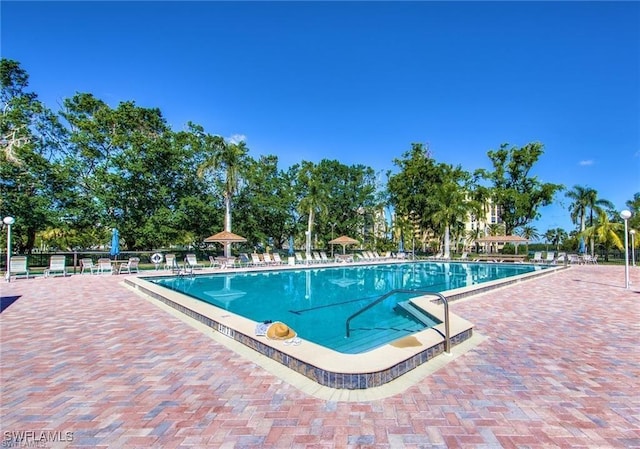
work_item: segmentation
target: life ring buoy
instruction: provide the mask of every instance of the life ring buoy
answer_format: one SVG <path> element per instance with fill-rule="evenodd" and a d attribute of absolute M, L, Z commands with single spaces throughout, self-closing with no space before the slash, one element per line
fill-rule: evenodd
<path fill-rule="evenodd" d="M 163 258 L 161 254 L 159 253 L 154 253 L 150 258 L 153 263 L 157 265 L 158 264 L 162 261 Z"/>

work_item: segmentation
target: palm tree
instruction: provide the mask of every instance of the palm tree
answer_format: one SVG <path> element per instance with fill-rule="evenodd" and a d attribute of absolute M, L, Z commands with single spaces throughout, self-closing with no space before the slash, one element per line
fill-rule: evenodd
<path fill-rule="evenodd" d="M 569 236 L 562 228 L 556 228 L 554 229 L 550 229 L 545 232 L 544 237 L 547 244 L 550 243 L 556 247 L 556 251 L 559 251 L 560 244 Z M 548 245 L 546 249 L 548 252 Z"/>
<path fill-rule="evenodd" d="M 623 241 L 618 232 L 623 232 L 624 226 L 622 223 L 611 222 L 607 214 L 603 209 L 598 212 L 598 221 L 593 225 L 585 229 L 584 234 L 590 238 L 592 242 L 596 241 L 604 246 L 605 250 L 605 259 L 608 259 L 608 250 L 612 245 L 622 250 L 624 246 Z"/>
<path fill-rule="evenodd" d="M 315 213 L 326 210 L 326 206 L 325 202 L 326 196 L 326 190 L 322 181 L 316 174 L 314 164 L 310 162 L 304 161 L 300 171 L 301 185 L 306 186 L 306 195 L 300 200 L 299 207 L 301 214 L 308 213 L 307 231 L 305 245 L 307 256 L 310 256 L 312 230 L 315 219 Z"/>
<path fill-rule="evenodd" d="M 231 214 L 232 198 L 238 190 L 248 150 L 244 141 L 237 143 L 226 142 L 224 138 L 217 136 L 211 136 L 207 135 L 205 139 L 206 150 L 208 156 L 197 169 L 197 175 L 202 178 L 209 172 L 215 172 L 222 171 L 224 175 L 224 188 L 223 192 L 225 208 L 225 218 L 224 231 L 232 232 Z M 230 257 L 230 243 L 226 243 L 224 250 L 224 257 Z"/>
<path fill-rule="evenodd" d="M 609 209 L 613 209 L 616 207 L 610 201 L 603 199 L 597 199 L 597 193 L 594 189 L 589 196 L 587 204 L 589 208 L 589 225 L 594 227 L 594 213 L 599 216 L 603 214 L 606 216 L 605 208 Z M 593 258 L 594 254 L 595 239 L 591 237 L 590 242 L 591 255 Z"/>
<path fill-rule="evenodd" d="M 533 240 L 537 240 L 541 237 L 540 236 L 536 227 L 531 226 L 523 226 L 520 231 L 519 235 L 527 239 L 526 247 L 526 251 L 528 255 L 528 249 L 529 241 Z"/>
<path fill-rule="evenodd" d="M 451 228 L 456 226 L 458 222 L 464 221 L 470 211 L 470 203 L 467 201 L 465 193 L 456 182 L 446 182 L 441 184 L 435 193 L 434 198 L 436 202 L 436 207 L 432 215 L 433 222 L 441 226 L 444 231 L 444 258 L 450 258 L 450 238 Z"/>
<path fill-rule="evenodd" d="M 572 190 L 566 192 L 565 196 L 573 200 L 573 201 L 569 207 L 570 215 L 573 223 L 579 225 L 579 232 L 583 232 L 585 228 L 585 218 L 590 201 L 590 198 L 597 194 L 595 190 L 588 187 L 584 187 L 575 185 Z"/>

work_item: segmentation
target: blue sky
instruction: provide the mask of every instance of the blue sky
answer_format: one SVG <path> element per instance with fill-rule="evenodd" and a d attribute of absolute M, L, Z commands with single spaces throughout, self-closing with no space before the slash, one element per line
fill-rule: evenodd
<path fill-rule="evenodd" d="M 543 143 L 546 151 L 532 171 L 543 182 L 589 186 L 622 210 L 640 186 L 640 2 L 143 2 L 1 2 L 1 56 L 19 61 L 30 76 L 30 88 L 52 109 L 77 92 L 90 92 L 113 106 L 131 100 L 144 107 L 159 107 L 174 130 L 183 128 L 188 120 L 203 125 L 208 133 L 244 137 L 252 155 L 277 154 L 282 169 L 303 160 L 337 159 L 346 164 L 363 164 L 383 173 L 395 169 L 393 162 L 415 142 L 428 143 L 435 159 L 471 170 L 491 167 L 486 152 L 505 143 L 520 146 L 536 141 Z M 566 210 L 568 202 L 561 193 L 553 206 L 542 208 L 542 218 L 534 224 L 541 233 L 550 228 L 574 229 Z"/>

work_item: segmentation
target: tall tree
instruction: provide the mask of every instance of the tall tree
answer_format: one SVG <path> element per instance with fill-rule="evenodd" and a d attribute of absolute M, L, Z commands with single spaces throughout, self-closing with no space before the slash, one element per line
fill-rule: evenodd
<path fill-rule="evenodd" d="M 107 240 L 109 229 L 115 227 L 119 229 L 123 246 L 130 250 L 159 247 L 171 243 L 191 243 L 202 230 L 191 226 L 205 226 L 213 215 L 204 200 L 205 187 L 192 172 L 192 167 L 199 162 L 197 141 L 192 132 L 173 133 L 159 110 L 139 107 L 132 102 L 122 102 L 113 108 L 90 94 L 80 93 L 64 102 L 65 109 L 61 115 L 69 122 L 71 147 L 75 156 L 66 162 L 69 172 L 75 174 L 76 186 L 73 208 L 78 213 L 70 217 L 78 228 L 95 227 L 103 230 L 103 239 Z M 193 215 L 202 217 L 196 222 Z"/>
<path fill-rule="evenodd" d="M 529 242 L 533 240 L 537 240 L 540 238 L 540 234 L 539 234 L 537 229 L 533 226 L 523 226 L 520 230 L 519 235 L 527 239 L 526 248 L 528 254 Z"/>
<path fill-rule="evenodd" d="M 39 101 L 36 94 L 27 90 L 29 78 L 27 73 L 18 62 L 3 58 L 0 62 L 0 189 L 2 193 L 0 200 L 0 208 L 1 216 L 10 215 L 16 218 L 14 228 L 14 248 L 19 252 L 30 252 L 34 246 L 37 232 L 44 230 L 50 224 L 56 223 L 61 215 L 60 201 L 65 198 L 65 192 L 68 182 L 59 166 L 60 160 L 63 156 L 64 131 L 54 114 Z"/>
<path fill-rule="evenodd" d="M 545 241 L 548 243 L 550 243 L 556 247 L 556 250 L 559 250 L 560 246 L 564 240 L 569 236 L 566 231 L 561 228 L 554 228 L 546 231 L 544 235 Z M 548 246 L 547 249 L 548 252 Z"/>
<path fill-rule="evenodd" d="M 324 207 L 320 210 L 325 213 L 318 215 L 317 230 L 324 242 L 330 240 L 331 230 L 330 223 L 335 223 L 334 231 L 338 234 L 354 234 L 356 228 L 360 228 L 358 221 L 358 209 L 365 213 L 360 217 L 365 218 L 365 214 L 369 217 L 374 217 L 373 225 L 375 225 L 375 215 L 379 204 L 376 200 L 376 177 L 373 169 L 363 165 L 354 165 L 348 166 L 336 160 L 323 159 L 315 166 L 315 173 L 323 187 L 324 195 Z"/>
<path fill-rule="evenodd" d="M 411 216 L 416 218 L 411 220 L 417 228 L 412 228 L 413 237 L 418 231 L 425 236 L 439 227 L 432 219 L 436 203 L 433 199 L 433 192 L 442 181 L 441 172 L 432 156 L 428 146 L 420 143 L 413 143 L 410 149 L 402 154 L 402 157 L 394 160 L 394 164 L 399 168 L 399 172 L 390 176 L 388 182 L 389 200 L 394 209 L 397 216 L 407 218 Z"/>
<path fill-rule="evenodd" d="M 459 167 L 455 167 L 445 164 L 440 164 L 439 168 L 441 171 L 442 182 L 437 185 L 432 198 L 432 219 L 435 225 L 439 226 L 443 230 L 444 246 L 444 251 L 443 255 L 446 259 L 450 258 L 450 236 L 452 227 L 456 227 L 465 221 L 473 210 L 473 206 L 466 189 L 463 184 L 469 180 L 469 175 Z"/>
<path fill-rule="evenodd" d="M 570 216 L 574 224 L 578 225 L 579 232 L 583 232 L 586 226 L 586 220 L 585 220 L 591 199 L 596 193 L 592 188 L 575 185 L 572 190 L 566 192 L 565 196 L 573 201 L 572 202 L 569 207 Z"/>
<path fill-rule="evenodd" d="M 257 245 L 261 243 L 272 244 L 277 248 L 282 248 L 284 243 L 294 233 L 295 225 L 295 217 L 292 211 L 296 204 L 294 189 L 294 180 L 290 175 L 279 170 L 277 156 L 267 155 L 255 160 L 249 157 L 247 161 L 247 168 L 244 175 L 245 185 L 238 194 L 234 203 L 234 213 L 236 217 L 236 223 L 241 235 L 245 236 L 250 244 Z"/>
<path fill-rule="evenodd" d="M 614 209 L 614 205 L 610 201 L 603 199 L 599 199 L 598 196 L 597 191 L 593 189 L 588 189 L 584 199 L 585 205 L 589 212 L 589 226 L 594 227 L 594 214 L 601 218 L 602 214 L 606 216 L 605 209 Z M 590 240 L 590 245 L 591 255 L 594 256 L 595 246 L 595 237 L 593 234 Z"/>
<path fill-rule="evenodd" d="M 516 228 L 526 225 L 539 217 L 538 208 L 551 204 L 555 194 L 564 188 L 561 184 L 545 183 L 539 181 L 537 177 L 530 174 L 532 168 L 543 153 L 543 145 L 539 143 L 530 143 L 521 148 L 511 147 L 506 143 L 501 145 L 499 150 L 487 152 L 493 166 L 493 172 L 482 169 L 476 171 L 478 176 L 492 183 L 494 202 L 502 208 L 502 217 L 507 235 L 511 235 Z"/>
<path fill-rule="evenodd" d="M 206 146 L 207 157 L 198 168 L 197 172 L 200 177 L 204 177 L 207 172 L 214 172 L 221 171 L 223 174 L 223 181 L 224 185 L 223 194 L 225 210 L 225 216 L 224 231 L 232 232 L 232 219 L 231 215 L 232 203 L 232 199 L 239 189 L 243 173 L 246 167 L 248 150 L 244 141 L 235 143 L 227 141 L 223 137 L 207 135 L 205 140 Z M 226 243 L 224 251 L 225 258 L 230 256 L 230 244 Z"/>
<path fill-rule="evenodd" d="M 584 234 L 591 240 L 601 244 L 605 251 L 605 260 L 608 260 L 609 249 L 613 246 L 621 250 L 624 248 L 624 237 L 619 236 L 624 233 L 624 227 L 623 223 L 611 221 L 606 211 L 601 209 L 597 211 L 597 220 L 592 222 L 592 225 L 585 229 Z M 594 255 L 592 251 L 592 258 Z"/>
<path fill-rule="evenodd" d="M 314 163 L 307 161 L 303 161 L 299 173 L 299 178 L 298 182 L 304 190 L 304 195 L 300 201 L 299 206 L 300 212 L 307 215 L 307 228 L 305 242 L 305 251 L 308 258 L 310 254 L 312 233 L 316 214 L 326 211 L 326 200 L 327 198 L 326 187 L 319 175 L 317 167 Z"/>

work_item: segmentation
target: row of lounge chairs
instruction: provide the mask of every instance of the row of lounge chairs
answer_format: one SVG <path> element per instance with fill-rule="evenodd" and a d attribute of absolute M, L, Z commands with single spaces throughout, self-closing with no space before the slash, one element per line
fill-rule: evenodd
<path fill-rule="evenodd" d="M 136 257 L 132 257 L 125 261 L 113 261 L 108 258 L 100 258 L 95 264 L 91 258 L 82 258 L 80 261 L 80 274 L 94 274 L 133 273 L 137 273 L 140 259 Z M 57 275 L 67 276 L 68 268 L 66 262 L 66 256 L 62 255 L 51 255 L 48 266 L 43 273 L 44 277 L 56 276 Z M 9 271 L 12 276 L 23 276 L 28 279 L 30 275 L 27 256 L 13 256 L 10 260 L 10 269 Z"/>
<path fill-rule="evenodd" d="M 27 256 L 11 256 L 10 263 L 9 272 L 7 272 L 5 276 L 11 275 L 16 277 L 23 276 L 29 279 L 29 273 L 28 260 Z M 44 276 L 47 277 L 59 274 L 66 276 L 67 274 L 66 261 L 66 257 L 62 255 L 54 255 L 50 257 L 49 266 L 44 271 Z"/>

